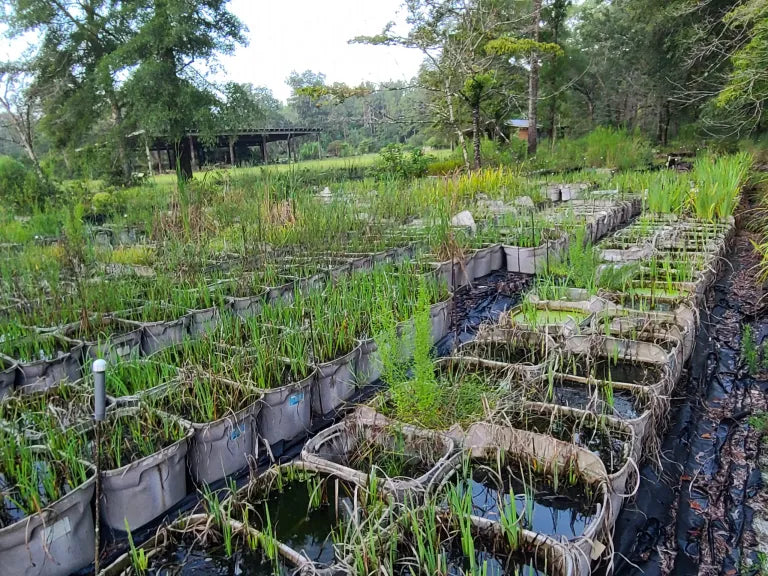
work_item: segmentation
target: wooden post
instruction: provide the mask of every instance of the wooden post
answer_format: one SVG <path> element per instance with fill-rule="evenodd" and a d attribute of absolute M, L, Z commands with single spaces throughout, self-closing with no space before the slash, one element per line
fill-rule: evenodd
<path fill-rule="evenodd" d="M 153 164 L 153 160 L 151 152 L 148 144 L 148 140 L 145 136 L 144 140 L 146 157 L 148 169 L 150 177 L 154 177 Z"/>
<path fill-rule="evenodd" d="M 322 150 L 320 140 L 320 133 L 317 133 L 318 153 L 318 159 L 322 159 Z"/>
<path fill-rule="evenodd" d="M 189 145 L 191 158 L 191 164 L 190 164 L 193 169 L 199 169 L 196 151 L 195 144 L 192 134 L 188 136 L 189 141 Z"/>
<path fill-rule="evenodd" d="M 267 141 L 266 134 L 262 133 L 262 144 L 261 148 L 262 154 L 262 161 L 265 166 L 268 162 Z"/>
<path fill-rule="evenodd" d="M 291 136 L 289 132 L 288 136 L 287 141 L 288 163 L 290 164 L 291 162 Z"/>

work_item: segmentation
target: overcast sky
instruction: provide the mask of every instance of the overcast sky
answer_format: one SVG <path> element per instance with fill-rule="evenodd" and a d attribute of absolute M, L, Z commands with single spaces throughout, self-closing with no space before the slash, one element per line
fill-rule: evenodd
<path fill-rule="evenodd" d="M 380 32 L 389 21 L 397 21 L 401 27 L 404 23 L 404 14 L 399 0 L 231 0 L 229 7 L 248 27 L 249 46 L 238 48 L 234 55 L 220 58 L 224 71 L 216 73 L 217 78 L 251 83 L 269 87 L 277 98 L 284 100 L 290 95 L 290 89 L 284 82 L 291 71 L 303 72 L 308 69 L 325 74 L 328 82 L 345 82 L 354 86 L 362 81 L 409 80 L 416 74 L 422 59 L 418 50 L 379 46 L 350 45 L 346 42 L 357 35 L 372 35 Z"/>

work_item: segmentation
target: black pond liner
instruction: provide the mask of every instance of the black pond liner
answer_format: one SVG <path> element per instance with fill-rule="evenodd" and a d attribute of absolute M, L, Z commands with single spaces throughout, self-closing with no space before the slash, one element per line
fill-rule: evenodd
<path fill-rule="evenodd" d="M 712 420 L 707 412 L 709 407 L 733 403 L 736 411 L 751 394 L 768 392 L 766 382 L 757 382 L 738 369 L 740 352 L 731 338 L 727 324 L 740 325 L 747 320 L 747 312 L 742 309 L 743 302 L 731 289 L 733 276 L 750 265 L 742 261 L 743 253 L 740 246 L 730 259 L 734 266 L 725 266 L 726 273 L 715 286 L 712 310 L 701 310 L 701 323 L 690 365 L 689 377 L 682 388 L 682 397 L 674 403 L 671 424 L 662 444 L 664 456 L 661 471 L 648 465 L 641 468 L 642 479 L 634 505 L 625 507 L 616 522 L 615 572 L 632 576 L 671 574 L 677 576 L 696 574 L 704 568 L 702 554 L 711 554 L 717 540 L 724 548 L 716 548 L 715 563 L 705 568 L 719 574 L 757 574 L 759 563 L 753 552 L 749 558 L 744 549 L 753 514 L 749 501 L 760 488 L 760 474 L 746 464 L 729 461 L 728 486 L 713 486 L 714 493 L 701 492 L 700 487 L 713 479 L 721 465 L 722 451 L 730 448 L 731 438 L 748 425 L 747 409 Z M 722 499 L 726 512 L 724 519 L 707 520 L 707 508 L 711 496 Z M 665 535 L 671 532 L 677 550 L 671 568 L 658 553 L 665 544 Z M 749 560 L 755 563 L 751 569 L 743 569 Z M 733 447 L 739 451 L 745 447 L 738 444 Z"/>

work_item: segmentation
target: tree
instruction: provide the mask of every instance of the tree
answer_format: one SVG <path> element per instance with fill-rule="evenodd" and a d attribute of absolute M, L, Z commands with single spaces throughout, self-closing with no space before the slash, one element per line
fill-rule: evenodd
<path fill-rule="evenodd" d="M 480 106 L 483 101 L 485 96 L 493 85 L 494 81 L 494 75 L 487 73 L 478 74 L 466 80 L 463 93 L 464 93 L 471 108 L 472 112 L 473 140 L 474 164 L 475 169 L 481 169 L 480 142 Z"/>
<path fill-rule="evenodd" d="M 173 145 L 176 153 L 179 179 L 187 179 L 192 177 L 192 150 L 186 134 L 191 129 L 212 133 L 216 122 L 212 111 L 220 104 L 203 70 L 210 70 L 219 54 L 231 53 L 237 44 L 245 44 L 244 26 L 237 17 L 227 9 L 227 0 L 135 0 L 131 2 L 131 23 L 135 26 L 135 33 L 130 40 L 118 49 L 115 57 L 121 64 L 120 72 L 128 74 L 123 90 L 130 98 L 132 119 L 152 135 L 164 135 Z"/>
<path fill-rule="evenodd" d="M 541 17 L 542 0 L 534 0 L 533 13 L 533 39 L 511 37 L 507 36 L 495 39 L 488 42 L 485 47 L 486 51 L 493 54 L 510 56 L 514 58 L 527 57 L 529 72 L 528 105 L 528 155 L 535 155 L 537 147 L 537 119 L 539 71 L 539 58 L 543 55 L 559 56 L 563 54 L 562 48 L 554 43 L 539 42 L 539 25 Z"/>
<path fill-rule="evenodd" d="M 129 40 L 132 31 L 129 25 L 130 3 L 110 0 L 82 0 L 78 3 L 43 0 L 9 0 L 3 17 L 11 37 L 34 32 L 39 40 L 33 55 L 29 58 L 29 72 L 35 77 L 31 89 L 39 95 L 44 115 L 41 125 L 51 136 L 55 145 L 61 148 L 81 146 L 91 135 L 91 131 L 106 114 L 110 115 L 113 132 L 108 136 L 116 143 L 123 179 L 128 180 L 131 171 L 123 124 L 123 105 L 116 87 L 114 62 L 112 56 L 115 50 Z"/>
<path fill-rule="evenodd" d="M 463 154 L 465 165 L 469 169 L 469 159 L 458 107 L 463 103 L 470 107 L 473 119 L 476 112 L 478 126 L 481 102 L 490 92 L 487 74 L 491 73 L 494 63 L 493 55 L 482 50 L 486 43 L 498 35 L 509 23 L 504 17 L 504 2 L 500 0 L 408 0 L 405 4 L 408 11 L 407 19 L 412 28 L 405 36 L 395 34 L 393 24 L 388 25 L 379 35 L 357 37 L 353 42 L 381 45 L 398 45 L 420 50 L 426 60 L 419 78 L 420 84 L 427 90 L 440 96 L 440 100 L 433 101 L 432 113 L 455 134 Z M 479 129 L 472 131 L 478 138 L 475 144 L 475 165 L 479 163 Z M 472 79 L 482 79 L 478 83 Z"/>
<path fill-rule="evenodd" d="M 36 102 L 29 86 L 30 77 L 19 64 L 8 64 L 0 65 L 0 82 L 2 86 L 2 92 L 0 96 L 0 105 L 4 110 L 14 137 L 13 141 L 24 150 L 39 178 L 44 181 L 45 177 L 40 165 L 35 146 L 35 138 L 34 133 L 37 116 Z"/>
<path fill-rule="evenodd" d="M 722 109 L 726 110 L 735 121 L 739 132 L 750 132 L 762 126 L 768 102 L 768 6 L 761 0 L 750 0 L 727 14 L 725 21 L 729 26 L 746 31 L 749 40 L 731 55 L 732 69 L 722 90 L 715 100 L 715 104 Z"/>
<path fill-rule="evenodd" d="M 243 129 L 253 129 L 268 123 L 272 123 L 276 118 L 280 118 L 280 102 L 275 99 L 269 89 L 246 84 L 241 84 L 230 82 L 225 84 L 222 90 L 224 100 L 219 106 L 216 112 L 216 123 L 217 129 L 230 134 L 228 139 L 231 164 L 236 162 L 235 153 L 236 133 Z"/>

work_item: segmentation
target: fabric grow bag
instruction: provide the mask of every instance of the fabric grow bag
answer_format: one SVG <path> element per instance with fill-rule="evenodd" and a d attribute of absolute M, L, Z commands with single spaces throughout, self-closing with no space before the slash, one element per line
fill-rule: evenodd
<path fill-rule="evenodd" d="M 361 387 L 367 386 L 380 379 L 383 368 L 382 362 L 376 342 L 373 338 L 359 341 L 359 353 L 355 368 L 355 374 L 358 382 Z"/>
<path fill-rule="evenodd" d="M 190 440 L 194 433 L 192 427 L 182 420 L 176 419 L 188 431 L 184 438 L 150 456 L 145 457 L 117 469 L 102 472 L 102 496 L 101 511 L 102 521 L 111 529 L 120 532 L 126 531 L 126 523 L 131 531 L 142 527 L 164 514 L 186 496 L 186 459 Z M 138 412 L 139 408 L 119 408 L 111 413 L 110 417 L 118 417 Z"/>
<path fill-rule="evenodd" d="M 180 317 L 172 320 L 163 321 L 146 322 L 119 317 L 119 313 L 116 317 L 121 321 L 133 326 L 140 327 L 142 331 L 141 346 L 142 354 L 147 357 L 158 351 L 173 345 L 182 343 L 188 334 L 188 316 L 186 315 Z"/>
<path fill-rule="evenodd" d="M 190 309 L 188 313 L 188 332 L 190 337 L 194 339 L 203 337 L 207 334 L 216 330 L 221 324 L 221 314 L 219 308 L 215 306 L 210 308 L 200 309 Z"/>
<path fill-rule="evenodd" d="M 597 507 L 596 513 L 579 537 L 567 541 L 567 545 L 573 547 L 578 553 L 577 558 L 580 568 L 579 574 L 589 574 L 591 562 L 601 557 L 610 543 L 612 529 L 608 483 L 605 469 L 601 461 L 592 453 L 567 443 L 557 441 L 549 436 L 483 423 L 478 423 L 471 426 L 466 435 L 464 445 L 472 458 L 488 459 L 494 461 L 503 454 L 509 454 L 520 460 L 530 462 L 534 470 L 540 470 L 543 463 L 545 473 L 557 466 L 564 471 L 572 462 L 576 464 L 579 476 L 593 488 Z"/>
<path fill-rule="evenodd" d="M 17 374 L 18 366 L 16 362 L 6 357 L 0 356 L 0 399 L 13 393 L 18 376 Z"/>
<path fill-rule="evenodd" d="M 67 576 L 89 565 L 94 560 L 94 524 L 91 506 L 95 485 L 95 468 L 87 463 L 88 468 L 92 473 L 88 480 L 37 514 L 26 517 L 7 527 L 0 529 L 0 559 L 2 576 Z"/>
<path fill-rule="evenodd" d="M 514 378 L 518 378 L 528 381 L 534 380 L 542 376 L 551 360 L 552 354 L 557 348 L 554 339 L 542 333 L 510 329 L 495 328 L 482 332 L 475 340 L 467 342 L 459 346 L 456 353 L 460 357 L 480 360 L 488 365 L 497 365 L 504 366 Z M 538 348 L 541 355 L 541 362 L 509 362 L 488 358 L 484 350 L 489 346 L 507 346 L 519 348 L 527 348 L 534 347 Z"/>
<path fill-rule="evenodd" d="M 316 383 L 312 388 L 312 414 L 321 417 L 335 414 L 344 403 L 354 396 L 357 389 L 357 382 L 356 371 L 362 347 L 358 343 L 350 352 L 332 361 L 316 365 L 317 373 Z"/>
<path fill-rule="evenodd" d="M 294 440 L 306 436 L 311 426 L 311 407 L 312 389 L 316 382 L 317 373 L 314 369 L 311 374 L 302 380 L 276 388 L 262 390 L 263 394 L 263 404 L 257 418 L 259 435 L 268 446 L 275 457 L 281 456 L 285 446 Z"/>
<path fill-rule="evenodd" d="M 496 424 L 527 431 L 531 433 L 553 436 L 552 434 L 519 426 L 514 422 L 510 422 L 508 418 L 509 410 L 515 411 L 540 417 L 553 423 L 557 422 L 559 416 L 569 417 L 573 422 L 588 423 L 594 427 L 604 428 L 614 434 L 617 442 L 621 444 L 624 461 L 623 465 L 610 467 L 601 459 L 609 483 L 611 504 L 610 509 L 612 522 L 615 520 L 622 507 L 624 500 L 634 495 L 640 480 L 639 469 L 634 459 L 636 442 L 634 430 L 623 421 L 611 417 L 599 416 L 587 411 L 561 406 L 537 403 L 526 403 L 522 408 L 515 406 L 506 406 L 499 409 L 494 416 L 493 420 Z M 576 443 L 553 437 L 556 442 Z M 592 451 L 583 446 L 578 446 L 582 450 Z"/>
<path fill-rule="evenodd" d="M 672 362 L 669 355 L 659 346 L 648 342 L 620 339 L 593 334 L 589 336 L 576 335 L 564 340 L 564 347 L 567 352 L 575 355 L 588 357 L 592 360 L 604 359 L 608 361 L 615 358 L 622 361 L 642 364 L 658 370 L 660 377 L 650 384 L 646 383 L 630 382 L 619 379 L 614 379 L 614 383 L 620 383 L 635 384 L 650 388 L 657 394 L 670 394 L 675 384 Z"/>
<path fill-rule="evenodd" d="M 75 345 L 82 344 L 83 348 L 83 362 L 100 358 L 104 359 L 111 363 L 115 363 L 139 356 L 141 352 L 142 332 L 141 328 L 110 317 L 102 317 L 99 321 L 101 326 L 108 329 L 112 328 L 115 332 L 107 333 L 104 339 L 88 341 L 76 337 L 81 324 L 77 322 L 65 325 L 57 333 Z"/>
<path fill-rule="evenodd" d="M 485 276 L 503 268 L 504 262 L 504 253 L 501 244 L 494 244 L 475 250 L 473 254 L 473 280 Z"/>
<path fill-rule="evenodd" d="M 227 308 L 231 313 L 240 318 L 245 319 L 251 318 L 259 314 L 265 301 L 266 291 L 259 294 L 243 297 L 235 297 L 227 296 L 224 298 Z"/>
<path fill-rule="evenodd" d="M 454 452 L 455 442 L 444 434 L 425 430 L 391 420 L 379 414 L 367 412 L 354 414 L 339 423 L 320 432 L 305 444 L 301 459 L 321 471 L 347 479 L 361 486 L 367 486 L 371 475 L 369 470 L 364 471 L 349 467 L 347 464 L 362 440 L 378 446 L 385 450 L 393 450 L 395 445 L 394 432 L 401 434 L 398 438 L 400 449 L 406 450 L 416 458 L 425 458 L 428 470 L 417 478 L 397 477 L 380 479 L 379 486 L 399 501 L 403 501 L 424 496 L 430 486 L 458 465 L 459 460 Z"/>
<path fill-rule="evenodd" d="M 39 390 L 52 387 L 64 382 L 74 382 L 80 379 L 82 375 L 81 365 L 83 348 L 82 344 L 70 342 L 54 334 L 42 334 L 31 338 L 52 339 L 56 344 L 56 357 L 28 362 L 23 362 L 4 356 L 6 362 L 17 362 L 16 379 L 15 386 L 19 388 L 33 385 Z"/>
<path fill-rule="evenodd" d="M 191 427 L 194 433 L 189 443 L 187 454 L 187 462 L 191 477 L 198 485 L 211 484 L 246 468 L 255 457 L 257 445 L 256 438 L 257 417 L 262 407 L 263 392 L 219 377 L 209 377 L 224 386 L 247 392 L 246 398 L 249 404 L 236 412 L 230 411 L 223 417 L 211 422 L 193 422 L 174 412 L 172 416 L 183 421 Z M 154 403 L 174 395 L 179 385 L 176 381 L 147 390 L 140 397 Z"/>
<path fill-rule="evenodd" d="M 153 565 L 152 558 L 158 557 L 162 559 L 162 552 L 173 541 L 174 537 L 179 537 L 188 532 L 193 533 L 197 530 L 204 531 L 216 522 L 213 518 L 206 514 L 192 514 L 180 518 L 171 524 L 160 528 L 156 534 L 136 549 L 142 550 L 149 561 L 149 569 L 160 571 L 163 567 L 159 568 Z M 122 576 L 130 574 L 135 576 L 131 552 L 130 551 L 121 555 L 111 564 L 99 572 L 99 576 Z M 284 545 L 277 543 L 282 563 L 293 573 L 301 573 L 302 569 L 311 563 L 306 559 L 294 556 L 290 549 L 286 550 Z M 255 539 L 260 535 L 258 531 L 232 518 L 227 520 L 234 538 L 235 546 L 246 548 L 247 544 L 238 539 L 249 535 Z M 200 548 L 204 548 L 204 542 L 200 542 Z"/>

